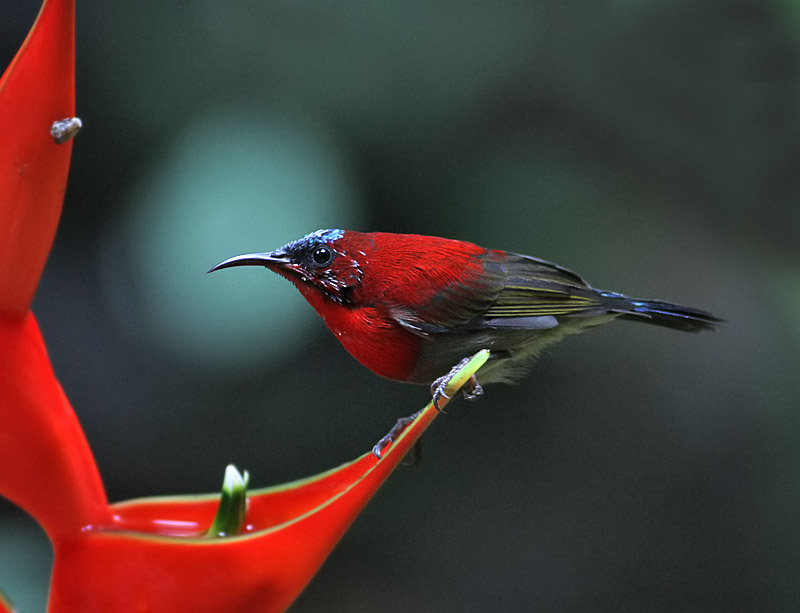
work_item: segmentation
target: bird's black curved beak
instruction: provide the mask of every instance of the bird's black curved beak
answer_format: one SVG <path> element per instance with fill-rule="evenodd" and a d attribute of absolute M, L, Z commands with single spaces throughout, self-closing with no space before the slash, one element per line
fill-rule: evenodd
<path fill-rule="evenodd" d="M 269 253 L 253 253 L 235 256 L 225 260 L 219 263 L 210 269 L 208 273 L 227 268 L 239 266 L 262 266 L 272 269 L 283 267 L 292 263 L 290 257 L 284 252 L 279 250 Z"/>

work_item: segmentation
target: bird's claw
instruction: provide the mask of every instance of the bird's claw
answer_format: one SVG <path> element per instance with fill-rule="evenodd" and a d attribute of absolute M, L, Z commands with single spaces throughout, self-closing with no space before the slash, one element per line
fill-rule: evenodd
<path fill-rule="evenodd" d="M 374 446 L 372 450 L 373 455 L 379 460 L 381 460 L 384 449 L 393 441 L 393 437 L 389 434 L 380 439 Z"/>
<path fill-rule="evenodd" d="M 418 411 L 410 416 L 398 419 L 396 423 L 387 434 L 376 443 L 372 450 L 373 455 L 379 460 L 382 458 L 383 451 L 401 434 L 404 429 L 412 423 L 420 415 L 422 411 Z"/>
<path fill-rule="evenodd" d="M 471 358 L 465 358 L 457 364 L 445 375 L 436 379 L 431 386 L 432 402 L 439 413 L 444 413 L 444 411 L 439 405 L 439 401 L 443 398 L 449 401 L 452 398 L 446 394 L 445 390 L 456 374 L 468 363 Z M 478 382 L 474 374 L 462 388 L 461 391 L 464 398 L 471 401 L 476 399 L 483 395 L 483 388 Z"/>
<path fill-rule="evenodd" d="M 439 406 L 439 401 L 443 398 L 448 401 L 450 400 L 450 396 L 447 395 L 444 390 L 449 382 L 449 375 L 445 375 L 445 376 L 437 378 L 433 383 L 431 387 L 432 403 L 436 410 L 440 413 L 444 413 L 443 408 Z"/>
<path fill-rule="evenodd" d="M 484 390 L 477 380 L 475 376 L 473 375 L 461 390 L 463 396 L 465 400 L 472 401 L 476 400 L 484 394 Z"/>

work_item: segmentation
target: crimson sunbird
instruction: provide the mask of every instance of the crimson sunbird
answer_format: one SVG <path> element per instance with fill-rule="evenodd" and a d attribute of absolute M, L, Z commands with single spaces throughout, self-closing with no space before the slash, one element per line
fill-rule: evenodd
<path fill-rule="evenodd" d="M 315 231 L 272 252 L 238 255 L 216 265 L 208 272 L 236 266 L 262 266 L 292 281 L 349 353 L 362 364 L 379 375 L 406 383 L 431 384 L 435 402 L 442 395 L 449 376 L 464 361 L 481 349 L 490 349 L 490 358 L 465 388 L 464 395 L 471 400 L 482 393 L 481 383 L 510 381 L 525 373 L 541 349 L 570 335 L 619 319 L 638 321 L 690 332 L 712 329 L 721 321 L 708 312 L 663 301 L 634 299 L 619 293 L 594 289 L 575 273 L 551 262 L 525 255 L 484 248 L 470 242 L 428 236 L 326 229 Z"/>

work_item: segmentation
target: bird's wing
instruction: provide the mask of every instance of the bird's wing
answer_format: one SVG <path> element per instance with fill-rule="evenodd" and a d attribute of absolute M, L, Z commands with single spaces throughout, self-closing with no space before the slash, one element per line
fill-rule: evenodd
<path fill-rule="evenodd" d="M 589 316 L 604 313 L 603 296 L 587 284 L 581 277 L 565 268 L 530 256 L 494 251 L 490 251 L 480 257 L 483 267 L 478 274 L 446 285 L 433 299 L 414 306 L 394 309 L 394 318 L 407 329 L 422 336 L 462 330 L 477 330 L 490 328 L 543 329 L 557 327 L 559 316 L 580 315 Z"/>
<path fill-rule="evenodd" d="M 557 325 L 556 316 L 591 316 L 605 312 L 603 296 L 591 287 L 576 273 L 547 261 L 523 255 L 508 253 L 502 261 L 490 255 L 485 264 L 485 274 L 504 278 L 504 285 L 489 308 L 482 315 L 481 321 L 475 323 L 488 327 L 538 328 L 547 322 Z"/>

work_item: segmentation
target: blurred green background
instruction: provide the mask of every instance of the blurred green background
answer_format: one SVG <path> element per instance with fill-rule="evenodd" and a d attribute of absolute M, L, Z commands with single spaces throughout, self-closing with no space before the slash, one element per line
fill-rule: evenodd
<path fill-rule="evenodd" d="M 293 609 L 297 611 L 410 611 L 557 610 L 561 611 L 796 610 L 800 607 L 800 382 L 800 2 L 720 1 L 339 2 L 118 0 L 112 3 L 77 3 L 78 113 L 86 126 L 76 140 L 63 220 L 34 305 L 56 370 L 84 426 L 112 500 L 151 495 L 217 491 L 227 462 L 249 470 L 253 487 L 280 483 L 331 468 L 366 451 L 396 420 L 426 403 L 427 390 L 379 379 L 349 357 L 291 285 L 260 269 L 204 274 L 214 263 L 238 253 L 269 250 L 320 227 L 436 234 L 544 257 L 576 270 L 598 287 L 705 308 L 729 321 L 717 334 L 691 335 L 619 322 L 552 347 L 520 385 L 493 387 L 478 404 L 458 403 L 426 433 L 423 464 L 398 470 L 360 517 Z M 51 551 L 44 535 L 18 508 L 0 505 L 0 585 L 25 612 L 44 610 Z M 0 60 L 7 65 L 34 19 L 38 1 L 4 2 L 0 33 Z"/>

